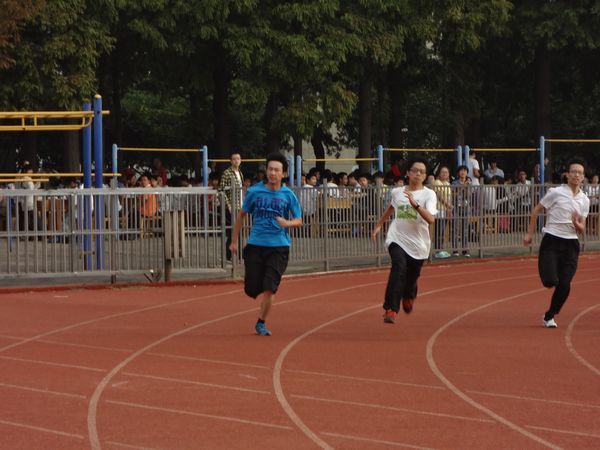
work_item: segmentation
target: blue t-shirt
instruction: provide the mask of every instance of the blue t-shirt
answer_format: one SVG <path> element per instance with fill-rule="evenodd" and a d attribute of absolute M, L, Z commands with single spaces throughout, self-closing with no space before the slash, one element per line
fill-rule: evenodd
<path fill-rule="evenodd" d="M 279 216 L 285 219 L 296 218 L 301 218 L 301 209 L 300 204 L 294 192 L 283 185 L 279 190 L 271 190 L 263 183 L 259 183 L 249 188 L 243 203 L 242 209 L 244 212 L 252 215 L 253 221 L 248 243 L 254 245 L 269 247 L 287 246 L 291 246 L 291 240 L 287 229 L 280 226 L 276 219 Z"/>

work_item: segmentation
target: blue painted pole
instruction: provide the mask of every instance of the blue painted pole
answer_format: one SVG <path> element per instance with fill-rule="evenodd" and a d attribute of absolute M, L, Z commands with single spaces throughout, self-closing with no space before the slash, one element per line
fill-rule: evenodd
<path fill-rule="evenodd" d="M 78 220 L 83 220 L 83 238 L 84 270 L 91 270 L 92 266 L 91 251 L 91 220 L 92 215 L 91 208 L 91 197 L 88 190 L 92 185 L 92 127 L 91 125 L 83 129 L 82 141 L 83 149 L 82 159 L 83 185 L 85 194 L 81 196 L 75 196 L 84 202 L 78 201 L 77 216 Z M 91 103 L 87 102 L 83 104 L 83 111 L 91 111 Z"/>
<path fill-rule="evenodd" d="M 462 155 L 463 151 L 462 146 L 458 145 L 456 148 L 456 157 L 457 167 L 461 165 L 462 165 Z"/>
<path fill-rule="evenodd" d="M 384 153 L 384 149 L 382 145 L 378 145 L 376 150 L 377 150 L 378 167 L 378 171 L 379 171 L 383 173 L 384 171 L 384 162 L 383 157 Z"/>
<path fill-rule="evenodd" d="M 111 169 L 113 174 L 115 174 L 118 172 L 118 146 L 115 144 L 112 145 L 111 154 Z M 116 188 L 118 184 L 117 176 L 113 175 L 112 179 L 113 181 L 113 188 Z"/>
<path fill-rule="evenodd" d="M 544 193 L 545 177 L 545 140 L 544 136 L 540 136 L 539 142 L 540 164 L 540 181 L 542 186 L 541 191 L 541 195 L 545 194 Z"/>
<path fill-rule="evenodd" d="M 201 148 L 202 156 L 202 170 L 203 182 L 203 186 L 206 187 L 208 186 L 208 150 L 206 145 Z"/>
<path fill-rule="evenodd" d="M 93 103 L 94 118 L 93 123 L 94 153 L 94 158 L 95 180 L 94 184 L 97 189 L 103 189 L 103 172 L 104 168 L 103 157 L 103 134 L 102 111 L 102 99 L 100 95 L 96 93 Z M 96 257 L 97 269 L 102 270 L 104 267 L 104 246 L 103 242 L 104 238 L 102 231 L 104 228 L 104 200 L 103 195 L 97 195 L 95 204 L 96 246 Z"/>
<path fill-rule="evenodd" d="M 289 188 L 294 186 L 294 157 L 292 156 L 288 156 L 287 155 L 288 165 Z"/>
<path fill-rule="evenodd" d="M 301 155 L 297 155 L 296 158 L 296 162 L 295 166 L 296 170 L 297 187 L 302 187 L 301 184 L 301 178 L 303 166 L 302 157 Z"/>
<path fill-rule="evenodd" d="M 464 150 L 464 157 L 463 164 L 466 165 L 468 164 L 470 151 L 470 147 L 467 145 L 465 145 Z"/>

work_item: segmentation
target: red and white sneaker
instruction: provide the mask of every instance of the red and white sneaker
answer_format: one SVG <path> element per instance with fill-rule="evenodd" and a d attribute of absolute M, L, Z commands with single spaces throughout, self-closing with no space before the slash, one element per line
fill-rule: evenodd
<path fill-rule="evenodd" d="M 396 318 L 397 314 L 395 311 L 391 310 L 386 310 L 384 316 L 384 322 L 387 323 L 391 323 L 391 324 L 395 323 Z"/>

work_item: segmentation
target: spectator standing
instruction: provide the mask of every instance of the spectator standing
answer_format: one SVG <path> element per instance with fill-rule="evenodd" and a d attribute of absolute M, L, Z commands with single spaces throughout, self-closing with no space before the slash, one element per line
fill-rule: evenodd
<path fill-rule="evenodd" d="M 300 227 L 302 223 L 300 203 L 292 190 L 282 185 L 283 178 L 288 169 L 287 159 L 278 152 L 267 156 L 267 181 L 250 188 L 236 219 L 230 246 L 231 253 L 238 253 L 238 238 L 244 216 L 248 214 L 252 214 L 252 225 L 247 244 L 243 251 L 245 267 L 245 291 L 248 296 L 254 298 L 262 295 L 259 316 L 255 326 L 256 333 L 262 336 L 271 336 L 271 331 L 267 329 L 265 323 L 283 274 L 287 267 L 291 241 L 288 229 L 294 227 Z"/>
<path fill-rule="evenodd" d="M 497 166 L 497 161 L 494 159 L 492 159 L 489 164 L 489 168 L 484 172 L 485 181 L 489 183 L 493 177 L 505 178 L 504 177 L 504 171 Z"/>
<path fill-rule="evenodd" d="M 156 158 L 153 161 L 153 165 L 152 174 L 156 177 L 161 179 L 162 185 L 163 186 L 167 186 L 168 180 L 168 171 L 160 159 Z"/>
<path fill-rule="evenodd" d="M 226 234 L 227 238 L 226 245 L 226 256 L 227 260 L 231 260 L 231 252 L 229 248 L 231 241 L 232 214 L 235 214 L 240 208 L 242 204 L 242 191 L 244 180 L 244 176 L 240 169 L 241 163 L 242 162 L 240 153 L 231 153 L 230 160 L 230 167 L 225 170 L 221 176 L 219 184 L 219 190 L 224 192 L 226 207 L 225 213 L 226 217 Z M 234 198 L 236 202 L 234 205 Z"/>
<path fill-rule="evenodd" d="M 470 257 L 468 246 L 468 237 L 470 209 L 471 185 L 471 181 L 468 177 L 468 169 L 466 165 L 462 165 L 457 168 L 457 177 L 452 183 L 452 194 L 454 202 L 452 227 L 453 247 L 453 256 L 459 256 L 459 249 L 458 240 L 460 240 L 462 251 L 462 255 L 466 257 Z"/>
<path fill-rule="evenodd" d="M 480 184 L 479 178 L 481 177 L 480 170 L 480 166 L 478 161 L 476 158 L 476 153 L 477 152 L 473 151 L 469 153 L 469 158 L 466 164 L 468 171 L 468 176 L 470 177 L 472 186 L 479 186 Z"/>
<path fill-rule="evenodd" d="M 436 177 L 432 184 L 432 188 L 436 194 L 437 198 L 437 208 L 438 212 L 435 223 L 434 246 L 438 250 L 435 255 L 436 258 L 445 258 L 451 255 L 444 250 L 446 231 L 450 229 L 453 208 L 452 201 L 452 190 L 450 180 L 450 172 L 448 166 L 439 166 Z"/>
<path fill-rule="evenodd" d="M 585 174 L 584 162 L 580 159 L 573 159 L 568 163 L 567 184 L 550 189 L 534 209 L 531 215 L 527 232 L 524 238 L 524 245 L 531 246 L 538 215 L 545 209 L 546 213 L 546 224 L 542 230 L 543 236 L 539 249 L 538 264 L 539 274 L 543 285 L 548 288 L 554 288 L 549 309 L 545 313 L 543 317 L 543 325 L 548 328 L 556 328 L 557 324 L 554 318 L 560 312 L 570 293 L 570 283 L 576 272 L 580 247 L 578 236 L 584 233 L 586 219 L 589 213 L 590 201 L 581 188 L 582 181 Z"/>
<path fill-rule="evenodd" d="M 409 185 L 392 190 L 392 198 L 391 202 L 379 219 L 372 233 L 373 240 L 375 240 L 383 225 L 393 214 L 394 218 L 387 232 L 386 243 L 392 262 L 383 305 L 385 323 L 394 323 L 402 302 L 402 309 L 407 314 L 411 313 L 417 294 L 417 283 L 423 263 L 429 256 L 431 241 L 428 227 L 435 221 L 437 199 L 435 193 L 423 184 L 427 174 L 427 162 L 423 159 L 413 159 L 407 164 Z"/>

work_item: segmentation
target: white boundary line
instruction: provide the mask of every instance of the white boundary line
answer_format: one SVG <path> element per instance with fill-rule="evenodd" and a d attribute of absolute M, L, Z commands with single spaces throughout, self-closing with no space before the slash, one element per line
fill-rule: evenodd
<path fill-rule="evenodd" d="M 569 351 L 578 361 L 589 369 L 597 375 L 600 376 L 600 370 L 580 355 L 576 350 L 572 342 L 572 333 L 575 325 L 579 319 L 596 308 L 600 306 L 600 304 L 597 304 L 590 307 L 579 313 L 570 323 L 566 331 L 565 340 L 566 346 Z"/>
<path fill-rule="evenodd" d="M 438 337 L 448 328 L 464 318 L 474 313 L 495 305 L 536 293 L 545 291 L 547 288 L 539 288 L 503 298 L 490 302 L 465 312 L 443 325 L 432 335 L 427 344 L 426 353 L 428 363 L 431 369 L 438 378 L 445 385 L 456 395 L 464 401 L 479 410 L 516 432 L 521 434 L 547 447 L 557 450 L 561 448 L 530 432 L 524 428 L 505 418 L 477 402 L 462 391 L 451 382 L 441 371 L 438 367 L 433 356 L 433 347 Z M 590 279 L 572 284 L 581 284 L 598 281 L 597 279 Z"/>

